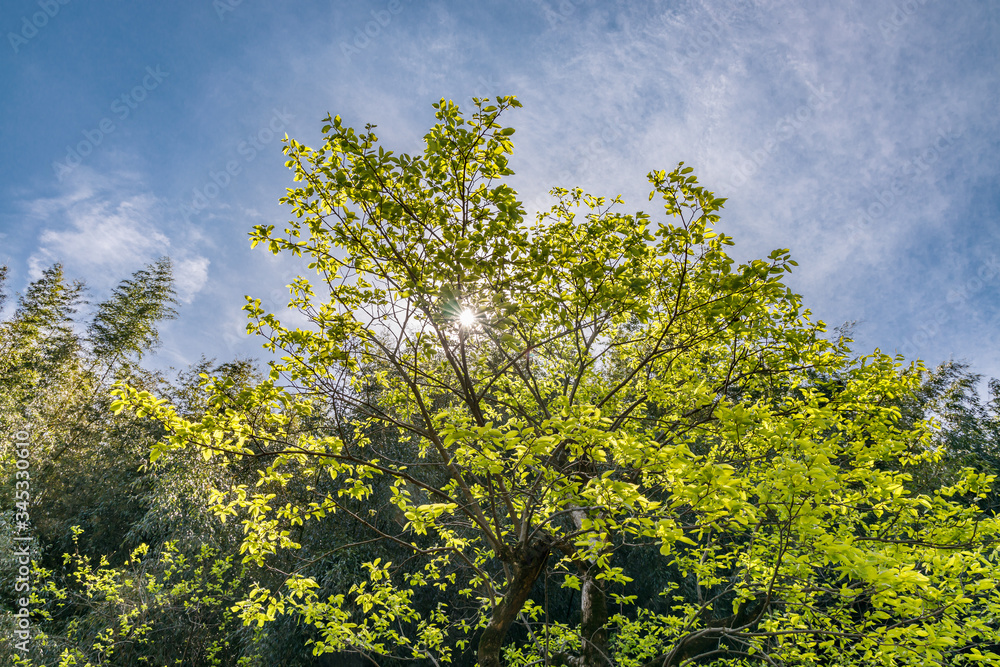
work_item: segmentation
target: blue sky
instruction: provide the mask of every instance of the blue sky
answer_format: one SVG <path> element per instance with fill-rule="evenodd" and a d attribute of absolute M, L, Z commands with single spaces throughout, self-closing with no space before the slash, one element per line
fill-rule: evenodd
<path fill-rule="evenodd" d="M 859 353 L 878 347 L 935 364 L 950 357 L 968 360 L 978 372 L 1000 377 L 1000 5 L 993 1 L 883 0 L 821 3 L 767 1 L 615 2 L 556 0 L 494 2 L 186 0 L 159 1 L 3 0 L 0 53 L 0 263 L 10 266 L 12 290 L 20 290 L 47 265 L 60 260 L 72 276 L 86 280 L 96 301 L 118 280 L 164 253 L 174 258 L 181 300 L 180 318 L 166 325 L 155 364 L 184 366 L 204 354 L 221 359 L 260 355 L 259 342 L 245 336 L 244 293 L 281 309 L 285 283 L 305 267 L 248 247 L 247 234 L 254 223 L 283 224 L 288 214 L 277 202 L 291 182 L 280 151 L 283 133 L 313 145 L 328 111 L 357 127 L 372 121 L 386 146 L 414 152 L 434 118 L 430 104 L 443 97 L 465 104 L 473 96 L 515 94 L 525 105 L 506 119 L 516 128 L 513 184 L 531 211 L 545 205 L 548 188 L 579 186 L 595 194 L 624 194 L 628 209 L 650 209 L 645 174 L 684 161 L 727 203 L 720 228 L 735 238 L 738 259 L 767 255 L 772 248 L 790 248 L 800 267 L 789 280 L 818 318 L 833 326 L 855 319 Z"/>

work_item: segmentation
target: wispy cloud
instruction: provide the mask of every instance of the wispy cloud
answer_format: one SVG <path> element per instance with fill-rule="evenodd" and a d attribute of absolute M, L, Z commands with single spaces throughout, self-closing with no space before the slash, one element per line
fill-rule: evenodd
<path fill-rule="evenodd" d="M 179 299 L 190 302 L 204 286 L 208 278 L 209 259 L 200 255 L 182 230 L 165 231 L 161 202 L 132 177 L 127 175 L 115 177 L 99 176 L 81 167 L 59 195 L 25 202 L 26 214 L 40 230 L 36 249 L 28 259 L 29 276 L 35 280 L 47 266 L 60 262 L 74 275 L 81 277 L 96 289 L 105 289 L 145 264 L 162 255 L 171 255 L 175 261 L 175 274 Z"/>
<path fill-rule="evenodd" d="M 547 22 L 532 51 L 531 68 L 516 74 L 526 105 L 518 160 L 528 188 L 562 173 L 560 185 L 580 185 L 601 194 L 625 193 L 631 207 L 643 206 L 641 174 L 683 160 L 695 167 L 705 184 L 730 200 L 721 224 L 737 237 L 737 253 L 759 254 L 775 247 L 790 247 L 802 266 L 791 279 L 818 313 L 833 322 L 868 316 L 867 344 L 885 344 L 908 337 L 892 320 L 914 321 L 908 291 L 918 301 L 943 302 L 950 281 L 938 286 L 926 276 L 948 273 L 929 254 L 931 247 L 962 255 L 968 229 L 953 222 L 969 214 L 970 183 L 987 182 L 998 166 L 988 147 L 998 133 L 995 109 L 998 82 L 986 80 L 974 36 L 983 32 L 985 4 L 958 13 L 929 0 L 900 15 L 902 3 L 883 2 L 809 6 L 782 1 L 652 3 L 622 7 L 580 2 L 559 22 Z M 967 258 L 965 267 L 946 279 L 964 281 L 976 262 Z M 951 339 L 934 341 L 942 354 Z"/>
<path fill-rule="evenodd" d="M 260 3 L 204 0 L 198 24 L 180 21 L 148 34 L 148 51 L 93 42 L 86 50 L 56 59 L 60 69 L 81 61 L 72 92 L 70 105 L 53 103 L 71 78 L 52 78 L 50 97 L 37 97 L 38 62 L 17 57 L 18 76 L 11 80 L 9 140 L 59 135 L 32 160 L 32 145 L 19 148 L 36 171 L 10 174 L 6 180 L 19 190 L 0 205 L 0 226 L 13 222 L 1 250 L 30 258 L 36 270 L 58 258 L 87 282 L 113 281 L 161 253 L 174 257 L 182 297 L 195 301 L 175 330 L 177 349 L 229 354 L 239 349 L 241 295 L 251 293 L 280 311 L 286 302 L 282 286 L 303 266 L 249 251 L 245 234 L 252 223 L 280 225 L 289 212 L 275 203 L 290 180 L 277 144 L 282 133 L 315 146 L 322 117 L 330 111 L 357 129 L 372 121 L 387 149 L 418 152 L 436 100 L 515 93 L 526 106 L 504 119 L 516 128 L 513 183 L 531 211 L 548 207 L 551 186 L 579 186 L 598 195 L 624 194 L 628 209 L 660 210 L 647 200 L 646 172 L 686 161 L 707 187 L 729 198 L 720 227 L 738 240 L 733 252 L 741 260 L 787 246 L 801 265 L 789 281 L 818 316 L 832 324 L 861 319 L 859 351 L 881 346 L 927 357 L 968 356 L 986 373 L 1000 375 L 1000 349 L 991 344 L 1000 314 L 997 278 L 984 279 L 979 270 L 1000 248 L 996 175 L 1000 169 L 997 65 L 1000 17 L 990 0 L 971 0 L 958 7 L 936 0 L 857 0 L 809 4 L 787 0 L 658 0 L 610 3 L 599 0 L 515 0 L 507 4 L 377 0 L 330 9 L 329 3 L 303 0 L 294 12 Z M 157 101 L 130 118 L 46 199 L 34 199 L 25 216 L 8 213 L 38 192 L 33 177 L 53 181 L 51 161 L 97 140 L 103 116 L 119 124 L 106 103 L 137 83 L 135 68 L 120 67 L 124 48 L 135 63 L 162 63 L 171 83 L 149 93 Z M 62 44 L 53 33 L 21 47 L 34 58 Z M 77 30 L 75 9 L 53 18 L 49 31 Z M 37 117 L 70 131 L 59 134 L 28 122 Z M 269 126 L 274 108 L 295 120 Z M 950 295 L 964 291 L 975 296 L 957 303 Z M 117 72 L 109 81 L 84 72 Z M 241 153 L 241 142 L 264 149 Z"/>

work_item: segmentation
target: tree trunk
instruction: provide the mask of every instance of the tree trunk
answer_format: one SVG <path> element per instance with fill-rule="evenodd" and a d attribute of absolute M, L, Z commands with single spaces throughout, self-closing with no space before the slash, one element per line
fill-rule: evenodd
<path fill-rule="evenodd" d="M 592 565 L 579 565 L 582 580 L 581 593 L 581 615 L 580 632 L 582 639 L 582 647 L 579 655 L 560 652 L 550 654 L 551 665 L 565 667 L 607 667 L 610 663 L 607 656 L 607 632 L 606 628 L 608 615 L 605 593 L 595 578 L 596 570 Z"/>
<path fill-rule="evenodd" d="M 529 597 L 534 584 L 546 564 L 549 552 L 547 545 L 536 545 L 536 549 L 526 548 L 524 556 L 512 567 L 512 577 L 503 598 L 493 611 L 491 619 L 480 638 L 477 654 L 478 667 L 501 667 L 500 652 L 509 628 Z"/>
<path fill-rule="evenodd" d="M 584 575 L 581 590 L 581 608 L 582 662 L 581 667 L 606 667 L 609 663 L 606 656 L 607 646 L 607 634 L 606 627 L 608 620 L 608 613 L 605 594 L 600 584 L 594 577 L 597 569 L 591 566 Z"/>
<path fill-rule="evenodd" d="M 600 584 L 595 578 L 599 570 L 593 562 L 577 560 L 577 564 L 581 577 L 581 620 L 580 629 L 582 640 L 582 648 L 578 663 L 582 667 L 604 667 L 609 664 L 607 657 L 607 631 L 608 613 L 605 594 Z M 582 509 L 571 514 L 576 530 L 582 530 L 585 513 Z"/>

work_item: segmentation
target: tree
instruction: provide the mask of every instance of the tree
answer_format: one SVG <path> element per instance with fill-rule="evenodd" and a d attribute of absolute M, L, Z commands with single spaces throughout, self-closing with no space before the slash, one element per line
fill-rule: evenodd
<path fill-rule="evenodd" d="M 260 379 L 253 362 L 244 360 L 219 364 L 203 359 L 174 380 L 141 367 L 142 360 L 157 344 L 159 322 L 175 316 L 170 259 L 161 258 L 124 279 L 83 318 L 84 284 L 68 280 L 59 264 L 48 269 L 16 299 L 14 312 L 0 324 L 0 423 L 5 433 L 30 432 L 30 470 L 19 469 L 8 438 L 0 447 L 0 590 L 0 664 L 34 665 L 153 664 L 309 664 L 302 628 L 273 624 L 263 629 L 245 628 L 232 611 L 232 605 L 246 597 L 250 580 L 276 586 L 275 575 L 249 565 L 234 566 L 242 533 L 204 511 L 211 488 L 254 481 L 256 461 L 224 467 L 203 460 L 165 457 L 150 467 L 147 452 L 163 431 L 157 422 L 129 414 L 111 415 L 109 390 L 116 379 L 169 397 L 184 415 L 201 415 L 209 406 L 200 375 L 211 373 L 234 394 Z M 32 638 L 29 652 L 22 651 L 12 610 L 26 593 L 14 587 L 25 563 L 18 553 L 30 535 Z M 315 531 L 302 540 L 330 540 L 330 532 Z M 358 560 L 340 559 L 347 572 L 358 568 Z M 30 501 L 24 497 L 25 480 L 30 480 Z"/>
<path fill-rule="evenodd" d="M 8 271 L 8 267 L 4 265 L 5 266 L 0 266 L 0 307 L 1 309 L 6 300 L 7 296 L 3 290 L 6 280 Z"/>
<path fill-rule="evenodd" d="M 84 302 L 85 284 L 67 280 L 59 263 L 45 270 L 40 278 L 29 285 L 10 320 L 0 324 L 0 376 L 6 400 L 0 418 L 12 431 L 24 428 L 33 432 L 33 496 L 38 503 L 32 518 L 46 545 L 62 540 L 61 548 L 70 547 L 69 526 L 78 524 L 86 526 L 90 540 L 110 531 L 107 549 L 114 552 L 128 526 L 128 520 L 115 520 L 116 515 L 138 510 L 128 487 L 135 481 L 150 441 L 158 438 L 157 424 L 129 419 L 112 419 L 108 408 L 111 383 L 120 379 L 152 387 L 152 377 L 139 369 L 135 362 L 156 345 L 158 323 L 174 316 L 173 280 L 170 259 L 162 258 L 119 283 L 108 298 L 96 304 L 93 315 L 84 322 L 76 322 L 75 315 Z"/>
<path fill-rule="evenodd" d="M 57 264 L 43 271 L 39 279 L 31 283 L 23 296 L 19 298 L 15 313 L 9 321 L 3 322 L 0 331 L 0 381 L 3 385 L 4 393 L 12 403 L 23 404 L 22 399 L 52 380 L 57 370 L 74 359 L 80 343 L 72 328 L 73 316 L 83 302 L 84 285 L 78 281 L 70 282 L 65 279 L 62 266 Z"/>
<path fill-rule="evenodd" d="M 935 369 L 922 374 L 920 388 L 913 396 L 901 397 L 900 406 L 903 420 L 934 420 L 940 427 L 934 436 L 934 446 L 940 450 L 941 458 L 926 464 L 915 477 L 919 482 L 919 489 L 926 490 L 953 483 L 967 466 L 992 475 L 1000 471 L 1000 380 L 992 379 L 986 383 L 986 402 L 980 397 L 978 386 L 983 379 L 982 375 L 972 372 L 966 362 L 949 361 L 941 364 Z M 1000 506 L 1000 500 L 995 485 L 991 494 L 979 503 L 984 510 L 995 512 Z"/>
<path fill-rule="evenodd" d="M 214 511 L 243 519 L 245 559 L 260 566 L 301 545 L 292 530 L 343 516 L 363 528 L 362 542 L 384 540 L 410 553 L 402 562 L 373 559 L 347 593 L 322 598 L 315 578 L 290 570 L 283 588 L 260 586 L 240 604 L 244 621 L 264 624 L 288 613 L 315 627 L 314 652 L 345 651 L 439 662 L 462 659 L 473 640 L 478 664 L 675 665 L 714 660 L 776 664 L 955 664 L 997 656 L 980 651 L 997 636 L 996 519 L 954 497 L 981 498 L 993 478 L 965 469 L 950 486 L 919 495 L 906 489 L 913 467 L 937 457 L 926 422 L 903 422 L 894 400 L 918 389 L 917 369 L 878 352 L 855 359 L 845 339 L 830 340 L 781 279 L 795 265 L 786 249 L 740 265 L 725 253 L 732 240 L 714 228 L 724 201 L 699 185 L 689 166 L 650 173 L 651 199 L 660 199 L 665 216 L 618 212 L 623 202 L 556 188 L 554 205 L 529 226 L 515 192 L 506 184 L 514 130 L 500 125 L 499 115 L 520 103 L 507 97 L 478 101 L 470 118 L 442 100 L 421 155 L 396 154 L 379 146 L 372 125 L 359 133 L 328 117 L 320 150 L 287 140 L 288 164 L 301 184 L 283 198 L 296 216 L 281 235 L 270 225 L 255 227 L 251 243 L 307 259 L 315 278 L 300 276 L 289 285 L 291 306 L 309 325 L 290 328 L 248 296 L 249 329 L 282 356 L 262 383 L 233 395 L 225 382 L 205 380 L 215 408 L 192 420 L 149 393 L 122 385 L 115 407 L 155 417 L 171 434 L 150 455 L 182 451 L 231 462 L 250 457 L 268 464 L 256 484 L 218 490 Z M 633 588 L 621 561 L 653 546 L 667 573 L 654 593 Z M 550 577 L 579 592 L 579 611 L 560 615 L 546 604 Z M 309 500 L 279 505 L 273 500 L 291 483 L 308 489 Z M 395 513 L 365 506 L 386 490 Z"/>
<path fill-rule="evenodd" d="M 0 421 L 6 434 L 24 430 L 30 434 L 30 469 L 16 468 L 10 437 L 0 447 L 0 495 L 3 499 L 4 555 L 0 560 L 0 578 L 3 582 L 0 634 L 11 640 L 11 601 L 27 594 L 15 591 L 14 581 L 19 572 L 15 535 L 31 538 L 34 627 L 41 630 L 29 656 L 43 664 L 55 664 L 64 650 L 84 662 L 95 655 L 106 661 L 113 649 L 119 657 L 152 636 L 162 639 L 165 627 L 208 653 L 214 642 L 230 639 L 206 620 L 225 621 L 226 612 L 217 601 L 199 607 L 199 596 L 210 594 L 198 581 L 201 569 L 223 568 L 216 573 L 230 588 L 242 584 L 237 575 L 207 551 L 218 546 L 183 544 L 183 534 L 163 518 L 177 504 L 164 490 L 163 478 L 171 476 L 176 488 L 184 475 L 170 470 L 143 471 L 151 445 L 162 435 L 158 423 L 128 415 L 111 416 L 109 391 L 114 380 L 126 380 L 134 385 L 162 389 L 165 384 L 138 365 L 138 360 L 156 345 L 158 322 L 173 316 L 173 284 L 170 261 L 164 257 L 120 282 L 84 322 L 76 315 L 84 300 L 84 283 L 68 280 L 59 264 L 45 270 L 17 300 L 13 314 L 0 325 Z M 185 586 L 160 599 L 164 603 L 127 631 L 150 590 L 141 586 L 145 576 L 185 579 Z M 0 664 L 25 664 L 14 640 L 0 642 Z M 179 642 L 151 642 L 134 653 L 161 656 Z M 146 552 L 137 535 L 153 544 L 151 556 L 141 562 L 128 554 L 135 549 Z M 169 564 L 169 539 L 188 549 Z M 150 618 L 158 627 L 139 631 Z M 66 549 L 75 552 L 64 564 L 61 556 Z M 89 568 L 90 556 L 100 566 Z M 26 485 L 30 501 L 23 498 Z"/>
<path fill-rule="evenodd" d="M 162 257 L 151 265 L 138 271 L 130 278 L 122 281 L 113 291 L 111 298 L 101 303 L 88 328 L 89 338 L 94 356 L 115 360 L 123 356 L 134 355 L 138 358 L 159 345 L 158 323 L 177 317 L 172 305 L 176 303 L 173 286 L 172 263 L 168 257 Z"/>

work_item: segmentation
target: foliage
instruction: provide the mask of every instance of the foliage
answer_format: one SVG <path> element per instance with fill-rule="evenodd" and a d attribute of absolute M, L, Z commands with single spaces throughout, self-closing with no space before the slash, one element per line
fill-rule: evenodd
<path fill-rule="evenodd" d="M 0 381 L 7 403 L 4 417 L 9 420 L 15 410 L 20 409 L 22 416 L 30 419 L 26 404 L 31 395 L 38 390 L 51 385 L 58 373 L 59 368 L 72 363 L 80 344 L 72 328 L 72 316 L 83 302 L 83 283 L 65 281 L 61 264 L 45 270 L 40 278 L 32 283 L 20 299 L 12 319 L 2 323 L 0 339 Z M 12 422 L 5 420 L 4 428 L 12 428 Z"/>
<path fill-rule="evenodd" d="M 260 383 L 234 391 L 231 379 L 204 377 L 210 396 L 205 414 L 193 419 L 142 387 L 120 386 L 114 408 L 157 420 L 169 432 L 150 457 L 195 455 L 233 467 L 257 460 L 266 466 L 255 481 L 217 490 L 213 511 L 242 522 L 244 562 L 263 567 L 302 547 L 304 526 L 346 519 L 407 555 L 397 561 L 374 557 L 347 591 L 331 594 L 303 566 L 288 572 L 283 587 L 260 584 L 236 605 L 244 622 L 263 627 L 289 615 L 313 627 L 312 650 L 444 662 L 465 660 L 473 649 L 479 664 L 674 665 L 717 659 L 727 664 L 961 664 L 998 659 L 986 646 L 997 640 L 997 520 L 975 504 L 989 492 L 992 475 L 959 468 L 948 485 L 913 490 L 913 472 L 939 459 L 929 424 L 903 417 L 898 403 L 920 390 L 919 368 L 879 353 L 853 358 L 846 339 L 830 340 L 781 280 L 794 264 L 785 249 L 740 265 L 725 253 L 732 240 L 714 228 L 724 201 L 699 185 L 689 166 L 648 174 L 664 217 L 618 211 L 623 202 L 555 188 L 555 204 L 531 224 L 509 184 L 512 129 L 499 124 L 500 113 L 520 104 L 512 97 L 478 101 L 470 118 L 442 100 L 421 155 L 396 154 L 379 146 L 372 125 L 360 133 L 329 117 L 319 150 L 288 139 L 288 163 L 300 184 L 283 199 L 296 215 L 281 236 L 270 224 L 254 228 L 252 243 L 306 258 L 314 279 L 300 275 L 290 286 L 290 303 L 309 323 L 293 329 L 249 298 L 250 329 L 283 356 Z M 654 548 L 665 576 L 655 592 L 637 586 L 621 564 Z M 549 580 L 579 592 L 577 612 L 559 615 L 547 605 Z M 369 503 L 388 492 L 391 522 Z"/>
<path fill-rule="evenodd" d="M 900 406 L 903 420 L 933 420 L 939 427 L 934 436 L 934 446 L 941 454 L 940 458 L 924 465 L 915 477 L 920 489 L 929 489 L 954 483 L 964 467 L 972 467 L 984 473 L 994 475 L 1000 472 L 1000 381 L 992 379 L 985 384 L 985 397 L 979 392 L 983 377 L 971 371 L 967 363 L 950 361 L 922 374 L 920 389 L 911 396 L 901 397 Z M 995 487 L 992 492 L 977 503 L 982 510 L 995 513 L 1000 507 L 1000 498 Z"/>
<path fill-rule="evenodd" d="M 155 664 L 251 665 L 252 657 L 233 655 L 239 644 L 236 636 L 242 626 L 229 609 L 239 589 L 246 569 L 233 566 L 233 555 L 221 556 L 206 545 L 191 558 L 182 553 L 169 541 L 155 558 L 145 544 L 135 548 L 122 568 L 111 567 L 104 556 L 95 567 L 89 557 L 78 552 L 64 555 L 64 562 L 69 568 L 66 585 L 59 585 L 52 571 L 37 569 L 33 576 L 44 584 L 32 593 L 32 604 L 39 609 L 48 629 L 34 638 L 33 647 L 40 655 L 41 663 L 13 654 L 12 664 L 27 667 L 36 664 L 89 667 L 108 664 Z M 74 538 L 83 532 L 76 528 Z"/>
<path fill-rule="evenodd" d="M 35 506 L 31 514 L 36 532 L 45 544 L 58 545 L 57 555 L 70 546 L 70 525 L 84 525 L 89 539 L 102 541 L 98 551 L 109 554 L 118 549 L 124 530 L 136 512 L 141 512 L 142 476 L 135 474 L 145 461 L 147 450 L 160 434 L 159 426 L 147 420 L 110 416 L 108 393 L 114 381 L 126 379 L 138 386 L 156 387 L 157 378 L 136 366 L 134 361 L 155 344 L 157 320 L 171 315 L 173 296 L 170 260 L 162 259 L 122 282 L 107 299 L 98 304 L 88 323 L 78 323 L 74 317 L 84 300 L 84 283 L 67 281 L 59 264 L 48 269 L 27 288 L 10 320 L 0 323 L 0 368 L 4 392 L 0 402 L 0 422 L 11 431 L 26 429 L 32 434 L 32 494 Z M 4 465 L 4 482 L 8 481 L 12 467 Z M 139 332 L 135 337 L 124 329 Z"/>
<path fill-rule="evenodd" d="M 77 315 L 84 302 L 85 285 L 67 279 L 60 265 L 49 268 L 18 297 L 13 314 L 0 324 L 0 421 L 6 433 L 23 430 L 30 434 L 30 470 L 16 472 L 8 439 L 0 449 L 0 491 L 4 508 L 13 508 L 15 477 L 22 484 L 30 473 L 31 560 L 35 563 L 33 625 L 42 632 L 31 645 L 43 653 L 31 657 L 38 664 L 161 664 L 196 655 L 207 662 L 214 651 L 216 664 L 237 664 L 224 656 L 241 653 L 251 656 L 254 636 L 229 623 L 233 592 L 244 583 L 232 567 L 234 540 L 203 515 L 208 486 L 226 479 L 226 475 L 177 462 L 154 470 L 148 467 L 148 451 L 163 431 L 153 420 L 111 414 L 109 390 L 118 379 L 180 397 L 192 392 L 182 376 L 176 388 L 137 364 L 158 343 L 157 323 L 173 316 L 173 282 L 169 260 L 164 258 L 124 279 L 85 321 Z M 3 637 L 10 640 L 13 579 L 19 565 L 13 556 L 14 513 L 0 515 L 3 530 L 0 581 L 5 582 L 0 599 Z M 219 375 L 247 376 L 245 364 L 215 366 L 206 363 L 203 368 Z M 0 663 L 9 665 L 18 655 L 5 640 Z M 218 649 L 234 639 L 242 643 L 239 649 Z"/>
<path fill-rule="evenodd" d="M 170 304 L 175 303 L 171 263 L 168 257 L 163 257 L 150 266 L 136 272 L 132 277 L 121 282 L 114 290 L 110 299 L 101 304 L 90 324 L 88 332 L 94 355 L 100 357 L 111 357 L 133 354 L 141 358 L 144 352 L 154 348 L 159 342 L 157 326 L 163 320 L 176 318 L 176 313 Z"/>

